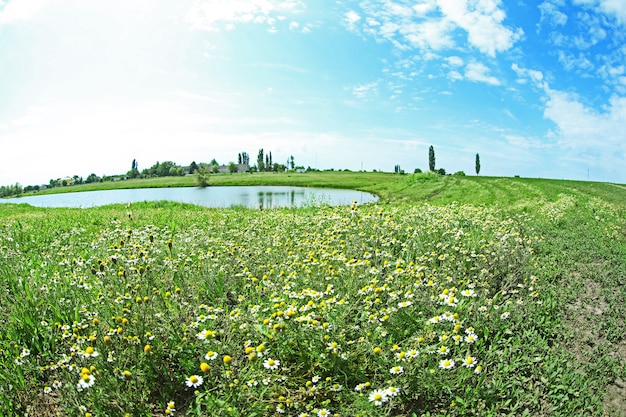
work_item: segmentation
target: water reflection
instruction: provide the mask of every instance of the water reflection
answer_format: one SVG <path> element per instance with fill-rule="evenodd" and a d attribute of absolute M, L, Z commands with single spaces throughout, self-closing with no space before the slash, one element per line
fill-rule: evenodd
<path fill-rule="evenodd" d="M 313 206 L 322 204 L 335 205 L 348 205 L 355 201 L 360 204 L 378 201 L 378 197 L 369 193 L 353 190 L 279 186 L 215 186 L 204 188 L 187 187 L 175 188 L 155 188 L 78 192 L 61 194 L 39 195 L 7 199 L 0 199 L 0 203 L 25 203 L 40 207 L 77 207 L 81 208 L 114 204 L 164 200 L 188 203 L 209 207 L 223 208 L 237 206 L 252 208 L 268 208 Z"/>
<path fill-rule="evenodd" d="M 259 208 L 272 208 L 276 205 L 278 207 L 296 207 L 302 204 L 298 203 L 305 201 L 305 194 L 304 190 L 297 190 L 299 191 L 293 190 L 281 191 L 259 191 L 257 194 Z"/>

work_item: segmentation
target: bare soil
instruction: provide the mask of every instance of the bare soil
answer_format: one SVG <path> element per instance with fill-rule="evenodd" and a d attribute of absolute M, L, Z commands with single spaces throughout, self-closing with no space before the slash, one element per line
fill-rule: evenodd
<path fill-rule="evenodd" d="M 599 350 L 605 351 L 614 359 L 622 364 L 626 363 L 626 339 L 614 344 L 605 337 L 601 328 L 603 314 L 607 311 L 608 305 L 601 293 L 600 284 L 592 280 L 586 280 L 585 291 L 580 294 L 576 302 L 569 306 L 565 319 L 566 324 L 572 334 L 571 343 L 568 347 L 580 363 L 590 364 L 598 355 Z M 611 417 L 626 417 L 626 382 L 620 378 L 616 378 L 607 388 L 603 402 L 604 408 L 604 416 Z"/>

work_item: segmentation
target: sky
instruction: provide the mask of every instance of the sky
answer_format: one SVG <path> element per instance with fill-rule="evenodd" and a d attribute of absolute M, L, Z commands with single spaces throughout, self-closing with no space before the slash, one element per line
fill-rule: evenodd
<path fill-rule="evenodd" d="M 428 148 L 434 146 L 437 168 L 474 175 L 476 154 L 480 154 L 480 175 L 533 177 L 626 183 L 626 1 L 620 0 L 179 0 L 0 0 L 0 185 L 34 185 L 69 176 L 126 174 L 136 158 L 140 170 L 167 160 L 184 166 L 194 162 L 236 162 L 239 152 L 247 152 L 254 163 L 260 148 L 272 153 L 274 162 L 286 163 L 292 155 L 296 165 L 321 169 L 375 170 L 392 172 L 397 164 L 407 172 L 428 169 Z"/>

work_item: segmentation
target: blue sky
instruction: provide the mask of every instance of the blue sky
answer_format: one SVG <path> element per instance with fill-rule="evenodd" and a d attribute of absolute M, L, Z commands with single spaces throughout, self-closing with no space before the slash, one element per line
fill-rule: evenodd
<path fill-rule="evenodd" d="M 622 0 L 413 0 L 365 1 L 317 0 L 111 0 L 104 2 L 76 0 L 0 0 L 0 184 L 31 185 L 66 176 L 109 175 L 127 172 L 136 158 L 141 170 L 166 159 L 185 166 L 192 161 L 229 163 L 243 150 L 255 160 L 259 148 L 272 152 L 274 161 L 285 163 L 292 154 L 297 165 L 320 168 L 392 171 L 397 163 L 407 172 L 428 167 L 428 149 L 431 144 L 436 151 L 437 168 L 474 174 L 475 154 L 480 153 L 481 175 L 539 177 L 626 183 L 626 2 Z"/>

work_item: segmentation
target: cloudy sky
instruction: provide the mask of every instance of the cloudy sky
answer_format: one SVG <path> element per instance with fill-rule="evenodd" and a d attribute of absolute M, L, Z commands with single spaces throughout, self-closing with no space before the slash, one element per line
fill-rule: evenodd
<path fill-rule="evenodd" d="M 309 0 L 109 0 L 105 2 L 78 0 L 0 0 L 0 185 L 47 183 L 52 177 L 124 174 L 136 158 L 140 170 L 167 159 L 182 165 L 214 159 L 221 163 L 236 161 L 238 152 L 247 151 L 254 161 L 260 147 L 284 164 L 292 154 L 297 165 L 321 168 L 392 171 L 397 163 L 407 172 L 428 167 L 428 146 L 435 147 L 437 168 L 474 174 L 475 154 L 480 153 L 481 175 L 539 177 L 626 183 L 626 0 Z"/>

